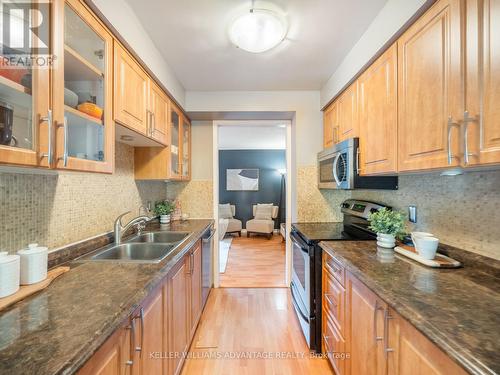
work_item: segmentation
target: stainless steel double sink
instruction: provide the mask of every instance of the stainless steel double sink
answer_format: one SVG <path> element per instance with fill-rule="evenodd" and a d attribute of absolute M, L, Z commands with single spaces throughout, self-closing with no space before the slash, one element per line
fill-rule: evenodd
<path fill-rule="evenodd" d="M 77 259 L 79 261 L 103 261 L 126 262 L 149 263 L 158 263 L 163 260 L 187 238 L 191 233 L 185 232 L 161 231 L 163 232 L 149 232 L 136 236 L 121 244 L 112 244 Z"/>

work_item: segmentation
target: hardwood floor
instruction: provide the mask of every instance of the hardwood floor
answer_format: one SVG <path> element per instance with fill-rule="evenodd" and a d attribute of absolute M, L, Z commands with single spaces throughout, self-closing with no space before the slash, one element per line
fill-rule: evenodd
<path fill-rule="evenodd" d="M 235 237 L 232 242 L 227 265 L 225 273 L 220 274 L 220 287 L 285 287 L 285 243 L 281 241 L 281 235 L 274 235 L 272 239 L 268 240 L 267 238 L 253 236 L 249 238 L 243 237 Z"/>
<path fill-rule="evenodd" d="M 234 375 L 315 374 L 333 374 L 326 359 L 318 358 L 310 355 L 293 308 L 289 290 L 284 288 L 219 288 L 212 291 L 202 316 L 190 350 L 190 354 L 183 368 L 182 375 Z"/>

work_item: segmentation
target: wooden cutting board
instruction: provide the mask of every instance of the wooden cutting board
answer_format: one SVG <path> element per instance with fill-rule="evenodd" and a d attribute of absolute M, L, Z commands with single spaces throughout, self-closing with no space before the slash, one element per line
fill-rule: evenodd
<path fill-rule="evenodd" d="M 19 290 L 15 293 L 9 296 L 0 299 L 0 311 L 15 303 L 20 301 L 44 289 L 49 286 L 52 281 L 64 273 L 69 271 L 71 267 L 64 266 L 60 266 L 62 267 L 57 267 L 47 272 L 47 278 L 41 282 L 29 285 L 21 286 Z"/>
<path fill-rule="evenodd" d="M 421 257 L 418 253 L 414 247 L 406 245 L 400 243 L 394 249 L 396 253 L 400 254 L 418 262 L 427 266 L 435 268 L 457 268 L 462 266 L 461 263 L 451 258 L 439 253 L 437 253 L 435 258 L 431 260 Z"/>

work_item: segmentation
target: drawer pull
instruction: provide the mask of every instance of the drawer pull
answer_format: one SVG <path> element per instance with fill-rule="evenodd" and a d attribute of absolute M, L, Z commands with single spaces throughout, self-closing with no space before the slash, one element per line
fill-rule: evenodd
<path fill-rule="evenodd" d="M 326 293 L 325 293 L 324 292 L 324 296 L 328 303 L 336 307 L 337 307 L 337 303 L 336 303 L 329 297 L 334 295 Z"/>
<path fill-rule="evenodd" d="M 332 268 L 333 272 L 336 273 L 340 273 L 341 271 L 341 269 L 336 266 L 335 263 L 331 262 L 327 262 L 329 267 Z"/>
<path fill-rule="evenodd" d="M 375 300 L 374 317 L 373 324 L 374 336 L 374 340 L 375 342 L 380 341 L 384 339 L 384 337 L 378 336 L 377 335 L 377 312 L 384 309 L 380 305 L 379 307 L 378 300 Z"/>
<path fill-rule="evenodd" d="M 385 308 L 384 313 L 384 350 L 386 358 L 387 358 L 389 352 L 394 352 L 394 348 L 389 348 L 388 344 L 389 326 L 389 320 L 394 318 L 390 315 L 388 308 Z"/>

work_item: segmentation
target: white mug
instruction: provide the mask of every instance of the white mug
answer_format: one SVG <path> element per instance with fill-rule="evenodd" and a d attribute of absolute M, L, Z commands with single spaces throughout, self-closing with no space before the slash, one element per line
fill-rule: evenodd
<path fill-rule="evenodd" d="M 423 232 L 411 232 L 411 238 L 416 248 L 416 239 L 419 237 L 433 237 L 435 236 L 431 233 Z"/>
<path fill-rule="evenodd" d="M 439 239 L 435 237 L 427 236 L 417 236 L 415 240 L 416 240 L 415 246 L 417 251 L 422 258 L 431 260 L 435 258 L 439 243 Z"/>

